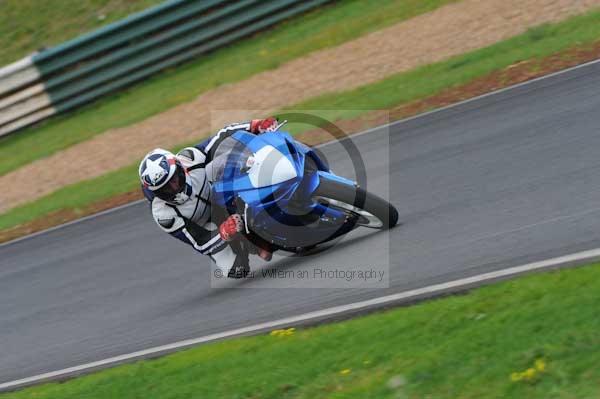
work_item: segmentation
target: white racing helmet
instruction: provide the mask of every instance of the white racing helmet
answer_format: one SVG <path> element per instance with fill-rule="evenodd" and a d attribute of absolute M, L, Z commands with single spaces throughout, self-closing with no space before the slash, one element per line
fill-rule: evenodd
<path fill-rule="evenodd" d="M 167 202 L 175 204 L 182 204 L 188 199 L 191 188 L 186 170 L 174 154 L 163 149 L 157 148 L 148 153 L 141 162 L 139 168 L 139 174 L 142 185 L 149 190 L 153 192 L 155 196 Z"/>

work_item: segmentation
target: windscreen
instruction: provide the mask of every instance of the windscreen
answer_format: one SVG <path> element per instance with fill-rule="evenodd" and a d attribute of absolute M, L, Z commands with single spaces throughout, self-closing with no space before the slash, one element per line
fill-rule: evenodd
<path fill-rule="evenodd" d="M 211 181 L 219 181 L 225 178 L 229 178 L 238 173 L 243 168 L 246 166 L 247 159 L 253 154 L 243 143 L 231 137 L 228 137 L 219 144 L 215 152 L 213 160 L 210 164 L 211 168 Z M 234 174 L 231 176 L 225 176 L 226 171 L 230 171 L 226 173 Z"/>

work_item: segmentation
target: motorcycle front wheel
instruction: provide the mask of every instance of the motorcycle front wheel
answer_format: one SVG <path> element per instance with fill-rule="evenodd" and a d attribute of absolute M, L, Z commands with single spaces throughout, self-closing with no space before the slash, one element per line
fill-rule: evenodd
<path fill-rule="evenodd" d="M 317 201 L 323 204 L 340 210 L 348 214 L 356 217 L 356 225 L 371 228 L 384 230 L 394 227 L 398 221 L 398 213 L 395 207 L 387 201 L 374 194 L 370 193 L 359 187 L 349 185 L 333 180 L 325 179 L 321 179 L 318 187 L 313 196 L 313 200 Z"/>

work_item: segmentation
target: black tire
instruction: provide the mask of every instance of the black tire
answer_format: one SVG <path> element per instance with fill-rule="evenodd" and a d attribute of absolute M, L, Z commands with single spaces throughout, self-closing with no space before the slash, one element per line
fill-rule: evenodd
<path fill-rule="evenodd" d="M 321 179 L 320 184 L 314 194 L 316 198 L 332 199 L 352 206 L 363 210 L 374 216 L 380 220 L 382 226 L 374 227 L 385 230 L 394 227 L 398 221 L 398 213 L 395 207 L 387 201 L 374 194 L 370 193 L 359 187 L 352 187 L 336 181 L 325 179 Z"/>

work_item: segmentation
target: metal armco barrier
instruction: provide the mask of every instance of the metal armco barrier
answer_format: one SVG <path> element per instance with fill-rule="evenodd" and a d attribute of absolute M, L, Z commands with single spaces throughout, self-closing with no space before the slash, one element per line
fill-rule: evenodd
<path fill-rule="evenodd" d="M 329 1 L 322 0 L 171 0 L 51 48 L 40 52 L 0 69 L 0 136 L 13 132 L 60 112 L 68 111 L 142 79 L 163 69 L 183 62 L 225 45 Z"/>

